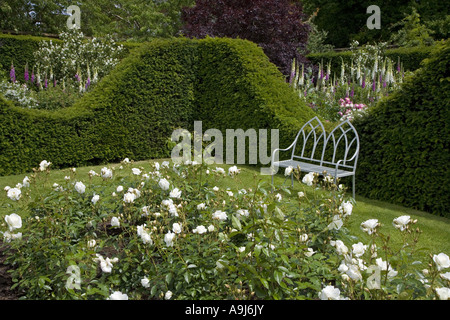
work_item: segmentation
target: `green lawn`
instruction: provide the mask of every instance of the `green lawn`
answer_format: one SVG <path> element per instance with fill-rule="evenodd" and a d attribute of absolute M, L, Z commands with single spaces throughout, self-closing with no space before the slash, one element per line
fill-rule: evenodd
<path fill-rule="evenodd" d="M 369 236 L 360 229 L 361 222 L 370 219 L 377 218 L 382 225 L 382 232 L 390 235 L 394 244 L 401 241 L 401 233 L 393 227 L 392 222 L 394 218 L 403 215 L 409 215 L 413 219 L 418 219 L 416 226 L 423 231 L 420 238 L 419 245 L 420 248 L 426 248 L 426 252 L 433 254 L 437 254 L 443 252 L 450 255 L 450 219 L 436 216 L 428 213 L 362 197 L 357 195 L 356 202 L 352 215 L 346 225 L 349 230 L 356 238 L 356 242 L 361 241 L 366 244 Z M 255 167 L 238 165 L 242 172 L 234 179 L 217 180 L 217 186 L 223 188 L 230 188 L 234 190 L 245 188 L 253 188 L 261 181 L 265 181 L 269 184 L 271 179 L 270 176 L 259 175 L 259 169 Z M 291 194 L 281 191 L 284 199 L 288 201 L 296 201 L 297 197 L 297 192 L 304 191 L 309 198 L 315 195 L 322 195 L 324 191 L 314 189 L 296 181 L 295 182 Z M 21 182 L 26 175 L 30 176 L 31 173 L 18 175 L 0 177 L 0 189 L 3 194 L 0 204 L 6 199 L 6 191 L 3 191 L 4 187 L 8 186 L 12 187 Z M 43 188 L 51 188 L 54 182 L 62 184 L 65 176 L 70 175 L 71 169 L 65 169 L 61 170 L 52 170 L 49 175 L 47 181 L 43 184 Z M 94 170 L 98 173 L 104 165 L 97 166 L 77 168 L 76 173 L 77 178 L 84 181 L 88 180 L 88 174 L 89 170 Z M 290 181 L 285 181 L 285 177 L 279 173 L 275 178 L 275 185 L 279 186 L 284 183 L 284 186 L 290 186 Z M 150 169 L 151 161 L 142 161 L 133 163 L 131 167 L 141 167 L 144 169 Z M 0 214 L 2 223 L 5 209 L 5 208 L 0 206 Z M 110 166 L 120 166 L 120 164 L 111 164 Z M 8 204 L 12 201 L 4 201 Z M 19 203 L 12 204 L 19 206 Z M 18 206 L 17 211 L 21 210 Z"/>

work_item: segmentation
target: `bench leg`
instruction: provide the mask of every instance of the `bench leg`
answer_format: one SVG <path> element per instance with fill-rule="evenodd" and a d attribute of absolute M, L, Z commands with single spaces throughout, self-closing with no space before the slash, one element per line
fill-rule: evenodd
<path fill-rule="evenodd" d="M 355 175 L 352 176 L 353 183 L 352 188 L 353 197 L 355 200 Z"/>
<path fill-rule="evenodd" d="M 294 185 L 294 177 L 292 173 L 291 175 L 291 186 L 293 189 Z"/>
<path fill-rule="evenodd" d="M 271 176 L 271 180 L 272 186 L 271 187 L 273 192 L 274 177 L 273 173 Z"/>

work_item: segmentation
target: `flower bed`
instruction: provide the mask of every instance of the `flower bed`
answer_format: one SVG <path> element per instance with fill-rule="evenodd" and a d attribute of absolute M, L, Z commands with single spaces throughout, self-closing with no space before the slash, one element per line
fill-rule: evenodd
<path fill-rule="evenodd" d="M 354 201 L 345 197 L 345 186 L 332 184 L 332 180 L 308 173 L 306 180 L 295 168 L 287 168 L 285 174 L 294 174 L 298 182 L 330 190 L 323 196 L 299 191 L 294 202 L 286 201 L 291 190 L 281 187 L 271 192 L 271 186 L 255 179 L 255 186 L 239 186 L 240 169 L 234 166 L 227 170 L 193 162 L 179 165 L 168 162 L 153 162 L 150 171 L 126 159 L 120 165 L 104 167 L 100 172 L 90 171 L 88 175 L 80 175 L 74 167 L 59 185 L 48 178 L 52 163 L 42 161 L 34 173 L 13 187 L 6 187 L 0 203 L 6 224 L 2 228 L 3 240 L 9 247 L 7 262 L 12 270 L 13 286 L 24 299 L 396 299 L 400 298 L 423 299 L 448 299 L 450 259 L 443 253 L 424 258 L 416 248 L 420 232 L 409 217 L 403 215 L 392 221 L 403 237 L 403 246 L 398 248 L 390 245 L 389 238 L 381 233 L 378 219 L 368 219 L 360 227 L 371 236 L 369 243 L 356 242 L 344 226 L 352 212 Z M 232 182 L 235 188 L 216 187 L 221 179 Z"/>

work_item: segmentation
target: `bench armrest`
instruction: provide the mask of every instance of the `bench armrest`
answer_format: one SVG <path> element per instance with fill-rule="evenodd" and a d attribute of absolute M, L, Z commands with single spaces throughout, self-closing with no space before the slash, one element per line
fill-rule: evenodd
<path fill-rule="evenodd" d="M 287 151 L 292 148 L 295 144 L 296 141 L 294 141 L 288 148 L 282 149 L 278 148 L 273 151 L 272 156 L 271 162 L 273 165 L 274 161 L 275 154 L 278 150 L 278 152 L 281 151 Z"/>

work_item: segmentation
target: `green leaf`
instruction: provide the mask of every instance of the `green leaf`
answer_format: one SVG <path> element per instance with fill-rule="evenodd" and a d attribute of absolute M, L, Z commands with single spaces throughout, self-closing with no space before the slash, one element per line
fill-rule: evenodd
<path fill-rule="evenodd" d="M 242 227 L 240 222 L 238 218 L 237 217 L 233 215 L 232 218 L 232 224 L 237 230 L 241 231 Z"/>
<path fill-rule="evenodd" d="M 278 284 L 280 284 L 283 278 L 283 273 L 277 270 L 275 270 L 274 273 L 274 278 Z"/>

